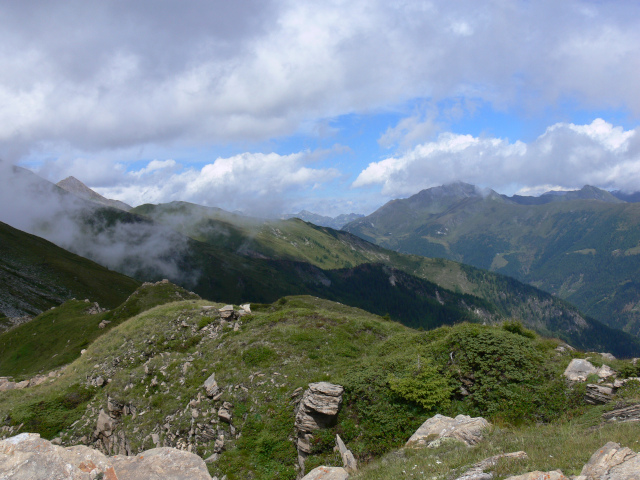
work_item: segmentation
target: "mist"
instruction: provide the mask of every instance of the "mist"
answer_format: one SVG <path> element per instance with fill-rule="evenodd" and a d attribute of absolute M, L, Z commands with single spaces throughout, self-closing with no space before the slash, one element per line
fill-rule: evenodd
<path fill-rule="evenodd" d="M 186 271 L 182 266 L 189 251 L 188 238 L 166 227 L 160 226 L 136 216 L 80 199 L 25 169 L 0 161 L 0 221 L 20 230 L 43 238 L 69 251 L 92 260 L 106 267 L 142 281 L 166 278 L 187 287 L 191 287 L 197 283 L 197 273 Z"/>

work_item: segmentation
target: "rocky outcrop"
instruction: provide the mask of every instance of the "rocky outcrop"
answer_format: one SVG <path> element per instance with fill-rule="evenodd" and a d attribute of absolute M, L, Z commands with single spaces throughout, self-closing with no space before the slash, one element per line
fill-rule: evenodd
<path fill-rule="evenodd" d="M 609 442 L 593 454 L 589 461 L 583 468 L 580 476 L 576 477 L 576 480 L 637 480 L 640 472 L 640 455 L 627 448 L 621 448 L 618 443 Z"/>
<path fill-rule="evenodd" d="M 333 467 L 319 466 L 312 470 L 305 476 L 301 480 L 346 480 L 349 476 L 348 472 L 344 468 L 338 467 Z"/>
<path fill-rule="evenodd" d="M 0 478 L 15 480 L 51 479 L 90 480 L 101 478 L 112 480 L 211 480 L 205 462 L 196 455 L 171 448 L 157 448 L 146 451 L 136 456 L 124 456 L 108 457 L 100 452 L 84 446 L 64 447 L 54 445 L 37 434 L 24 433 L 0 442 Z"/>
<path fill-rule="evenodd" d="M 337 420 L 337 415 L 342 404 L 342 396 L 344 389 L 342 386 L 326 382 L 310 383 L 308 388 L 304 393 L 297 407 L 295 420 L 296 438 L 296 447 L 298 451 L 298 461 L 301 473 L 304 473 L 304 463 L 306 458 L 311 452 L 311 446 L 312 432 L 319 429 L 329 427 L 335 424 Z"/>
<path fill-rule="evenodd" d="M 424 422 L 408 441 L 406 446 L 429 446 L 433 447 L 439 444 L 438 440 L 446 438 L 454 438 L 468 445 L 474 445 L 479 442 L 482 438 L 484 430 L 492 426 L 488 421 L 481 417 L 472 417 L 464 415 L 459 415 L 453 418 L 437 414 Z"/>
<path fill-rule="evenodd" d="M 622 449 L 618 443 L 609 442 L 594 453 L 588 462 L 584 466 L 580 475 L 576 477 L 572 477 L 573 480 L 636 480 L 639 478 L 640 466 L 640 455 L 626 447 Z M 506 480 L 568 480 L 559 469 L 555 471 L 547 472 L 536 471 L 517 476 L 508 477 Z"/>
<path fill-rule="evenodd" d="M 632 405 L 624 405 L 611 411 L 607 412 L 602 415 L 602 418 L 609 422 L 619 422 L 636 421 L 640 421 L 640 404 L 634 404 Z"/>

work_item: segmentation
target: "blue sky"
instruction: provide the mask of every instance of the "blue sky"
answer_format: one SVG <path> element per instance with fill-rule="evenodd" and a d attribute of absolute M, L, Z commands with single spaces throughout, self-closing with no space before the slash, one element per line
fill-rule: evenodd
<path fill-rule="evenodd" d="M 4 3 L 0 19 L 0 157 L 5 163 L 23 165 L 55 183 L 71 174 L 104 195 L 135 205 L 182 200 L 260 215 L 277 215 L 306 209 L 328 215 L 351 212 L 370 213 L 391 198 L 406 197 L 422 189 L 461 180 L 506 193 L 536 194 L 551 189 L 574 189 L 589 183 L 606 189 L 640 190 L 640 3 L 625 1 L 423 1 L 389 2 L 368 0 L 304 2 L 279 0 L 107 2 L 71 0 L 63 4 L 43 1 Z"/>

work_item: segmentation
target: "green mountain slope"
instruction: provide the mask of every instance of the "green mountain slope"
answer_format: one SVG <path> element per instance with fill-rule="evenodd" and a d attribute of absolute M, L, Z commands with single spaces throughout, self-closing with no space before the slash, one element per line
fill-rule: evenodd
<path fill-rule="evenodd" d="M 635 335 L 640 334 L 640 284 L 636 281 L 640 266 L 640 205 L 621 202 L 609 193 L 590 187 L 563 195 L 551 195 L 541 204 L 524 204 L 521 199 L 505 197 L 492 192 L 484 193 L 469 185 L 457 185 L 426 190 L 405 200 L 392 201 L 371 215 L 346 225 L 346 230 L 377 244 L 401 252 L 451 259 L 510 276 L 554 294 L 576 305 L 588 314 L 616 328 L 622 328 Z"/>
<path fill-rule="evenodd" d="M 123 302 L 140 284 L 132 279 L 65 250 L 41 238 L 26 233 L 0 222 L 0 313 L 6 316 L 34 315 L 59 304 L 71 298 L 88 299 L 107 308 L 113 308 Z"/>
<path fill-rule="evenodd" d="M 466 324 L 420 332 L 354 308 L 313 297 L 286 297 L 270 305 L 256 305 L 235 329 L 215 316 L 209 302 L 188 300 L 159 306 L 131 318 L 95 340 L 55 381 L 26 389 L 0 392 L 0 414 L 4 420 L 3 436 L 20 431 L 38 432 L 47 438 L 59 437 L 63 445 L 86 444 L 112 454 L 127 450 L 134 455 L 157 444 L 185 448 L 207 459 L 222 435 L 225 445 L 209 468 L 218 478 L 295 479 L 298 456 L 294 444 L 295 403 L 311 382 L 327 381 L 344 386 L 343 403 L 334 425 L 313 432 L 311 453 L 305 463 L 305 472 L 318 465 L 339 464 L 340 459 L 333 448 L 338 433 L 359 459 L 360 468 L 402 446 L 421 423 L 436 413 L 482 415 L 499 424 L 502 436 L 542 429 L 546 435 L 559 420 L 564 424 L 572 418 L 597 418 L 603 408 L 583 404 L 584 385 L 571 388 L 560 375 L 573 356 L 583 357 L 581 353 L 561 354 L 554 350 L 559 342 L 542 339 L 516 325 L 490 326 Z M 528 450 L 533 459 L 526 466 L 546 465 L 537 452 L 547 450 L 527 435 L 519 434 L 518 448 Z M 111 412 L 109 439 L 95 434 L 98 420 Z M 618 434 L 607 439 L 637 439 L 637 424 L 634 432 L 624 428 L 606 430 Z M 561 457 L 570 465 L 583 465 L 582 452 L 573 449 Z M 203 384 L 213 374 L 219 390 L 213 398 L 206 396 Z M 586 431 L 593 422 L 574 430 L 574 437 L 599 437 Z M 617 361 L 611 366 L 632 372 L 633 363 Z M 475 449 L 464 448 L 470 464 L 478 460 Z M 223 406 L 232 414 L 226 422 L 218 414 Z M 518 463 L 502 472 L 523 473 Z M 592 356 L 593 362 L 602 363 L 601 357 Z M 450 444 L 440 454 L 456 448 Z"/>
<path fill-rule="evenodd" d="M 92 309 L 93 305 L 84 301 L 70 300 L 39 315 L 32 320 L 0 335 L 0 376 L 11 376 L 22 379 L 66 365 L 80 356 L 81 350 L 89 345 L 97 338 L 121 323 L 142 312 L 166 303 L 190 299 L 199 299 L 198 296 L 170 283 L 160 283 L 154 284 L 144 284 L 136 290 L 117 308 L 104 312 L 98 312 Z"/>
<path fill-rule="evenodd" d="M 309 293 L 360 306 L 376 313 L 387 314 L 405 324 L 430 328 L 436 325 L 434 318 L 449 324 L 467 320 L 495 322 L 508 318 L 516 318 L 537 331 L 564 338 L 574 345 L 601 351 L 608 350 L 619 356 L 637 355 L 638 343 L 627 336 L 609 329 L 604 336 L 600 327 L 568 305 L 519 283 L 506 281 L 499 276 L 483 274 L 454 263 L 403 255 L 382 249 L 350 234 L 312 225 L 298 220 L 263 222 L 196 205 L 179 203 L 156 207 L 148 206 L 130 213 L 93 204 L 74 198 L 72 204 L 61 202 L 55 216 L 58 221 L 44 224 L 43 233 L 60 234 L 54 228 L 60 224 L 66 227 L 61 238 L 73 251 L 142 281 L 156 281 L 166 278 L 208 299 L 240 303 L 246 301 L 271 302 L 284 295 Z M 41 202 L 55 203 L 58 197 L 67 199 L 71 196 L 36 177 L 33 181 L 38 187 Z M 407 274 L 418 277 L 396 282 L 391 278 L 405 278 Z"/>
<path fill-rule="evenodd" d="M 222 210 L 180 202 L 141 206 L 133 211 L 157 222 L 161 222 L 199 240 L 190 244 L 188 264 L 201 266 L 200 275 L 193 289 L 205 298 L 240 302 L 250 299 L 268 303 L 283 295 L 309 293 L 363 308 L 378 314 L 388 314 L 407 325 L 429 328 L 439 325 L 432 319 L 439 318 L 444 325 L 470 319 L 470 312 L 478 311 L 475 315 L 476 321 L 495 321 L 506 318 L 517 318 L 529 327 L 546 335 L 559 337 L 580 348 L 615 351 L 622 356 L 633 355 L 638 341 L 583 316 L 574 308 L 550 295 L 508 278 L 449 261 L 402 254 L 381 248 L 348 233 L 314 225 L 295 219 L 284 221 L 265 221 L 231 214 Z M 394 275 L 408 279 L 393 286 L 389 279 Z M 382 265 L 397 270 L 395 274 L 385 270 Z"/>

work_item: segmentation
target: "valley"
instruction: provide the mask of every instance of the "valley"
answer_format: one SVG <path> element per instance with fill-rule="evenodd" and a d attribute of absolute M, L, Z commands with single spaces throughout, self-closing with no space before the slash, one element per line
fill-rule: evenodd
<path fill-rule="evenodd" d="M 406 199 L 392 201 L 367 217 L 355 221 L 345 226 L 346 230 L 381 246 L 400 252 L 449 259 L 510 276 L 567 300 L 587 314 L 609 325 L 636 335 L 640 332 L 640 287 L 636 280 L 640 265 L 637 248 L 640 243 L 640 204 L 623 202 L 608 192 L 592 187 L 562 194 L 554 192 L 538 197 L 507 197 L 492 191 L 484 192 L 469 184 L 455 184 L 426 190 Z"/>

